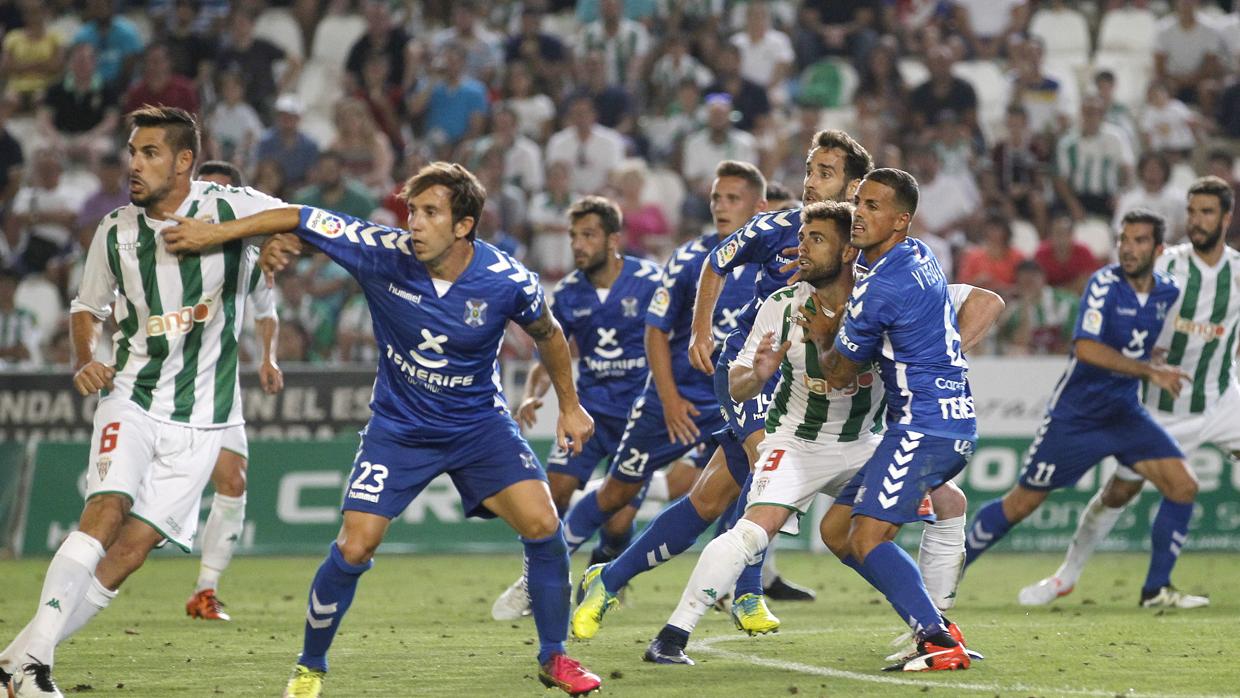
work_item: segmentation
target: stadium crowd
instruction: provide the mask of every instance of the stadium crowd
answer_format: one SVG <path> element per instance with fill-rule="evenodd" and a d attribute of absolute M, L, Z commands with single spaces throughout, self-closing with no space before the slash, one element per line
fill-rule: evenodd
<path fill-rule="evenodd" d="M 1185 239 L 1185 188 L 1197 175 L 1215 174 L 1236 186 L 1240 148 L 1240 2 L 1003 0 L 537 0 L 489 3 L 472 0 L 282 0 L 154 0 L 150 2 L 0 0 L 0 83 L 0 365 L 70 366 L 67 303 L 75 293 L 86 249 L 100 219 L 127 199 L 124 113 L 147 103 L 183 107 L 205 124 L 205 157 L 237 164 L 253 187 L 275 196 L 400 226 L 406 215 L 398 193 L 404 178 L 431 160 L 459 161 L 476 173 L 489 192 L 478 234 L 527 263 L 550 285 L 572 269 L 566 209 L 581 194 L 604 194 L 621 205 L 628 251 L 658 260 L 709 225 L 709 192 L 715 166 L 723 158 L 754 162 L 783 192 L 768 199 L 799 200 L 806 145 L 819 127 L 844 128 L 874 155 L 878 166 L 907 168 L 919 179 L 923 201 L 912 232 L 930 245 L 953 280 L 994 289 L 1008 300 L 996 339 L 978 351 L 1017 355 L 1067 352 L 1079 294 L 1088 275 L 1112 256 L 1114 222 L 1137 206 L 1165 215 L 1171 244 Z M 373 361 L 367 306 L 349 275 L 317 254 L 278 280 L 281 361 Z M 515 334 L 505 351 L 528 357 Z M 1240 216 L 1227 237 L 1240 246 Z"/>

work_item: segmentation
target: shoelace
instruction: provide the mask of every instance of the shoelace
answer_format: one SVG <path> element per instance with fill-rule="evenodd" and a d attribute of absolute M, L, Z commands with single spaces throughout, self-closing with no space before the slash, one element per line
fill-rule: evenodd
<path fill-rule="evenodd" d="M 760 600 L 757 597 L 751 596 L 740 601 L 739 604 L 743 612 L 747 614 L 757 613 Z"/>

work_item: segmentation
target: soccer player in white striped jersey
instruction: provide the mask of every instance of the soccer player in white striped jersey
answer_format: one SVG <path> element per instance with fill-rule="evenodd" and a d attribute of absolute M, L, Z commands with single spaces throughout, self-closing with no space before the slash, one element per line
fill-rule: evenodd
<path fill-rule="evenodd" d="M 1165 354 L 1165 362 L 1186 372 L 1192 381 L 1177 397 L 1162 388 L 1147 388 L 1143 402 L 1153 417 L 1187 452 L 1209 442 L 1234 458 L 1240 455 L 1240 389 L 1235 370 L 1236 343 L 1240 320 L 1240 253 L 1226 244 L 1224 232 L 1229 228 L 1234 207 L 1232 187 L 1219 177 L 1209 176 L 1198 179 L 1188 190 L 1188 242 L 1169 248 L 1156 260 L 1155 269 L 1172 275 L 1183 290 L 1178 302 L 1170 309 L 1154 351 Z M 1125 508 L 1140 492 L 1145 480 L 1133 470 L 1121 467 L 1085 507 L 1061 567 L 1051 576 L 1022 589 L 1018 597 L 1021 605 L 1045 605 L 1071 592 L 1098 543 L 1108 535 Z M 1166 585 L 1155 594 L 1142 596 L 1142 607 L 1198 608 L 1209 604 L 1208 597 L 1186 593 Z"/>
<path fill-rule="evenodd" d="M 71 332 L 76 358 L 75 388 L 84 395 L 105 391 L 96 409 L 86 483 L 86 503 L 76 531 L 68 535 L 49 564 L 34 617 L 0 655 L 0 678 L 16 696 L 61 696 L 51 676 L 55 647 L 111 602 L 122 582 L 142 565 L 151 549 L 166 540 L 189 553 L 198 520 L 200 496 L 211 475 L 227 427 L 243 423 L 237 371 L 237 340 L 256 253 L 239 240 L 197 255 L 177 256 L 169 253 L 158 231 L 172 223 L 172 214 L 224 221 L 281 205 L 280 201 L 248 189 L 230 188 L 191 179 L 201 140 L 196 119 L 181 109 L 146 106 L 130 114 L 129 164 L 130 203 L 102 219 L 89 249 L 79 294 L 71 304 Z M 115 366 L 92 359 L 102 324 L 114 311 L 120 331 L 113 335 Z"/>
<path fill-rule="evenodd" d="M 208 517 L 201 536 L 201 562 L 195 592 L 186 603 L 187 616 L 197 619 L 227 621 L 231 619 L 217 596 L 220 578 L 230 562 L 244 530 L 246 498 L 246 473 L 248 465 L 248 442 L 244 425 L 238 424 L 225 429 L 219 454 L 211 478 L 215 492 Z M 278 337 L 278 321 L 274 289 L 262 280 L 261 272 L 256 265 L 249 279 L 249 297 L 253 307 L 255 326 L 259 337 L 262 356 L 259 366 L 260 387 L 269 394 L 277 394 L 283 387 L 283 376 L 275 360 Z M 244 175 L 233 164 L 223 161 L 208 161 L 199 166 L 197 180 L 229 187 L 245 187 Z"/>

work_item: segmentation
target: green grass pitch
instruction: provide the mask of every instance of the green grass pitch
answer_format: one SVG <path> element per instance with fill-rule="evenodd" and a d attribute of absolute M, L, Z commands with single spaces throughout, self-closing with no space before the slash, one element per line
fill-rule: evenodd
<path fill-rule="evenodd" d="M 698 667 L 656 666 L 640 662 L 641 652 L 675 605 L 696 556 L 689 554 L 637 579 L 623 606 L 609 615 L 601 633 L 589 643 L 570 642 L 569 651 L 604 678 L 604 696 L 1189 696 L 1240 695 L 1240 653 L 1235 638 L 1240 616 L 1240 554 L 1189 554 L 1180 561 L 1175 581 L 1188 591 L 1213 592 L 1212 607 L 1190 611 L 1138 609 L 1136 602 L 1146 563 L 1145 555 L 1099 555 L 1074 593 L 1049 607 L 1024 609 L 1015 602 L 1018 589 L 1055 569 L 1057 558 L 1045 555 L 990 554 L 968 573 L 954 617 L 973 646 L 989 656 L 965 672 L 886 674 L 879 671 L 900 627 L 894 615 L 858 577 L 827 556 L 781 553 L 778 564 L 789 578 L 816 587 L 820 597 L 812 604 L 773 604 L 784 625 L 780 634 L 750 639 L 736 632 L 725 615 L 711 612 L 703 621 L 689 650 Z M 56 678 L 67 694 L 133 697 L 279 696 L 300 645 L 307 588 L 319 560 L 307 558 L 237 558 L 219 591 L 234 619 L 231 623 L 191 621 L 182 612 L 196 575 L 197 558 L 158 556 L 131 578 L 113 605 L 57 652 Z M 365 577 L 332 651 L 327 696 L 543 696 L 536 677 L 533 621 L 498 623 L 489 619 L 490 602 L 520 571 L 516 550 L 512 555 L 382 555 Z M 7 643 L 33 611 L 47 560 L 0 561 L 0 643 Z M 585 558 L 577 557 L 573 572 L 582 570 Z"/>

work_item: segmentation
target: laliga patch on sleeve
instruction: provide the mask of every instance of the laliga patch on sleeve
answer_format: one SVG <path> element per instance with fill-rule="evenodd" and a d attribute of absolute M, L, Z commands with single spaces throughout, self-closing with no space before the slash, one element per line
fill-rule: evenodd
<path fill-rule="evenodd" d="M 319 234 L 327 238 L 336 238 L 343 234 L 345 226 L 343 219 L 329 212 L 319 209 L 313 209 L 307 220 L 306 229 Z"/>
<path fill-rule="evenodd" d="M 716 251 L 716 265 L 722 267 L 726 267 L 734 258 L 739 248 L 739 243 L 735 240 L 730 240 L 722 247 Z"/>
<path fill-rule="evenodd" d="M 659 317 L 665 316 L 670 304 L 670 295 L 668 291 L 665 287 L 660 287 L 653 295 L 649 308 L 650 312 Z"/>
<path fill-rule="evenodd" d="M 1103 317 L 1100 311 L 1096 309 L 1091 308 L 1086 310 L 1082 320 L 1082 329 L 1092 334 L 1100 334 L 1102 327 Z"/>

